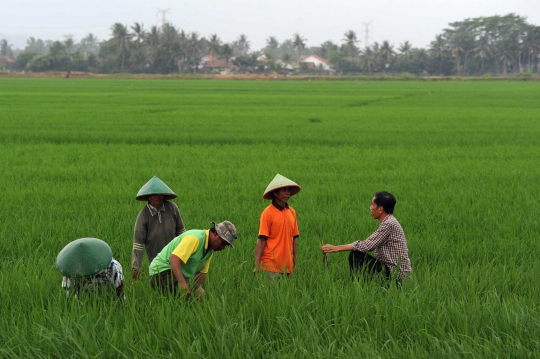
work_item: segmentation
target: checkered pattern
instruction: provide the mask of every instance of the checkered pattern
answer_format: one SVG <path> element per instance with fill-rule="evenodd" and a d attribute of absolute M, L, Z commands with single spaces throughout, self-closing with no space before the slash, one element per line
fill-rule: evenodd
<path fill-rule="evenodd" d="M 368 252 L 375 249 L 375 257 L 381 261 L 391 269 L 395 268 L 399 263 L 399 271 L 398 278 L 401 279 L 412 272 L 410 261 L 408 255 L 408 251 L 407 244 L 404 232 L 400 224 L 393 215 L 388 215 L 380 224 L 378 229 L 370 237 L 365 240 L 352 243 L 354 251 Z"/>

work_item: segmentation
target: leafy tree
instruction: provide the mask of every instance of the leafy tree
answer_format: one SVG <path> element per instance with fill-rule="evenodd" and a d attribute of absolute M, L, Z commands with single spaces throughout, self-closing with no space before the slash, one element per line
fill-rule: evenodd
<path fill-rule="evenodd" d="M 99 50 L 99 42 L 97 37 L 90 33 L 80 41 L 78 45 L 78 49 L 83 55 L 83 56 L 87 57 L 91 54 L 95 54 L 94 55 L 98 54 Z"/>
<path fill-rule="evenodd" d="M 48 48 L 43 40 L 39 39 L 36 40 L 34 37 L 30 37 L 27 41 L 27 46 L 26 44 L 25 51 L 26 51 L 37 54 L 42 54 L 47 52 Z"/>
<path fill-rule="evenodd" d="M 38 56 L 38 54 L 30 51 L 25 50 L 20 53 L 19 54 L 15 60 L 15 61 L 14 65 L 17 70 L 27 70 L 28 68 L 28 64 L 31 60 L 37 56 Z"/>
<path fill-rule="evenodd" d="M 333 53 L 335 53 L 339 52 L 339 48 L 336 44 L 331 41 L 326 41 L 317 48 L 314 52 L 318 55 L 324 58 L 330 59 Z"/>
<path fill-rule="evenodd" d="M 232 46 L 228 44 L 224 44 L 221 48 L 220 55 L 221 53 L 221 58 L 225 60 L 228 65 L 230 60 L 233 57 L 234 51 Z"/>
<path fill-rule="evenodd" d="M 36 72 L 40 72 L 49 71 L 54 69 L 54 60 L 52 56 L 48 53 L 46 54 L 42 54 L 35 57 L 31 60 L 28 62 L 27 67 L 30 71 Z"/>
<path fill-rule="evenodd" d="M 0 39 L 0 56 L 12 57 L 13 55 L 12 45 L 10 45 L 6 39 L 2 39 L 1 41 Z"/>

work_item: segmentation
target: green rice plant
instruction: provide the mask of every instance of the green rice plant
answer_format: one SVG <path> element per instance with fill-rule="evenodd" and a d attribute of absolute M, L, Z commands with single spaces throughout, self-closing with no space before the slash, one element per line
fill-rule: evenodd
<path fill-rule="evenodd" d="M 530 357 L 539 351 L 540 317 L 536 279 L 540 275 L 538 234 L 540 129 L 537 118 L 539 90 L 534 82 L 282 81 L 189 81 L 1 78 L 0 83 L 0 182 L 4 194 L 0 214 L 1 256 L 0 269 L 0 358 L 47 357 L 285 357 L 305 358 L 352 357 Z M 176 200 L 187 228 L 207 229 L 212 221 L 229 219 L 238 227 L 237 249 L 215 253 L 206 284 L 208 295 L 203 305 L 163 296 L 149 288 L 147 271 L 136 284 L 129 280 L 133 225 L 143 204 L 134 200 L 138 189 L 156 174 L 179 195 Z M 373 194 L 381 189 L 391 191 L 398 200 L 395 213 L 407 236 L 413 274 L 402 289 L 382 286 L 376 281 L 350 281 L 346 253 L 329 255 L 324 266 L 320 246 L 325 243 L 348 243 L 368 237 L 377 227 L 367 211 Z M 264 274 L 253 276 L 255 242 L 258 234 L 259 216 L 268 203 L 261 194 L 277 172 L 295 180 L 303 190 L 289 202 L 297 211 L 300 230 L 298 271 L 291 277 L 269 282 Z M 69 242 L 82 236 L 105 239 L 124 268 L 126 301 L 110 301 L 91 296 L 73 300 L 60 289 L 61 276 L 54 266 L 57 253 Z"/>

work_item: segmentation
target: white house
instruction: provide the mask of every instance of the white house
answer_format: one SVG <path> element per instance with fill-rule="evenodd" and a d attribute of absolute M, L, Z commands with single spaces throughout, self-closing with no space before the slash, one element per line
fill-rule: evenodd
<path fill-rule="evenodd" d="M 303 56 L 299 59 L 301 63 L 307 63 L 309 68 L 321 68 L 326 71 L 332 72 L 336 72 L 335 71 L 331 66 L 331 64 L 329 60 L 315 54 L 307 56 Z"/>

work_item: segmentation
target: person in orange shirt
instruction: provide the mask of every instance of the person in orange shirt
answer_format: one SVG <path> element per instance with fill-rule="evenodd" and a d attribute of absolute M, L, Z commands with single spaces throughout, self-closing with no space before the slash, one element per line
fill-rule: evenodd
<path fill-rule="evenodd" d="M 294 270 L 297 260 L 297 239 L 299 235 L 296 212 L 293 208 L 288 205 L 289 198 L 301 191 L 301 187 L 294 182 L 279 174 L 278 173 L 268 186 L 263 194 L 263 199 L 272 200 L 272 204 L 265 208 L 260 217 L 260 222 L 259 233 L 255 253 L 255 264 L 254 275 L 260 270 L 267 272 L 270 279 L 277 275 L 282 274 L 290 275 Z"/>

